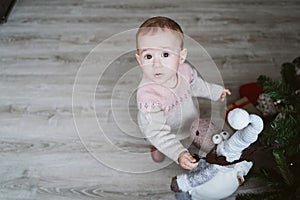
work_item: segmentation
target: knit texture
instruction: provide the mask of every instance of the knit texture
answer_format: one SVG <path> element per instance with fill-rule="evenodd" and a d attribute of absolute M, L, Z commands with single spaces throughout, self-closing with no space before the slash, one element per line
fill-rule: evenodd
<path fill-rule="evenodd" d="M 236 130 L 240 130 L 244 128 L 248 125 L 250 121 L 248 112 L 243 109 L 237 108 L 228 113 L 228 122 L 232 128 Z"/>
<path fill-rule="evenodd" d="M 137 102 L 139 110 L 146 112 L 150 112 L 162 110 L 166 113 L 170 112 L 172 110 L 177 106 L 187 99 L 191 97 L 191 90 L 190 85 L 193 80 L 193 71 L 189 65 L 185 64 L 181 64 L 178 69 L 178 83 L 176 87 L 172 89 L 159 84 L 153 82 L 144 76 L 139 86 L 137 93 Z"/>
<path fill-rule="evenodd" d="M 235 109 L 230 112 L 234 112 L 231 116 L 229 112 L 228 118 L 229 116 L 230 118 L 229 123 L 234 121 L 236 126 L 242 128 L 242 129 L 235 132 L 229 139 L 222 142 L 217 146 L 217 153 L 218 155 L 222 155 L 226 157 L 226 161 L 231 162 L 232 162 L 239 159 L 242 153 L 242 151 L 256 141 L 259 135 L 263 129 L 263 120 L 258 116 L 253 114 L 249 115 L 246 111 L 242 110 L 243 109 Z M 240 125 L 244 125 L 244 121 L 248 121 L 247 127 L 243 127 Z M 245 112 L 248 114 L 248 115 L 245 115 Z"/>
<path fill-rule="evenodd" d="M 194 169 L 190 171 L 186 174 L 184 174 L 177 176 L 177 183 L 179 188 L 183 191 L 188 191 L 195 187 L 205 183 L 210 180 L 217 174 L 218 170 L 214 165 L 208 163 L 204 160 L 201 159 L 199 162 L 198 166 Z"/>
<path fill-rule="evenodd" d="M 138 116 L 138 124 L 141 131 L 145 138 L 162 153 L 174 161 L 178 163 L 178 157 L 180 153 L 186 150 L 188 146 L 192 143 L 191 139 L 190 127 L 193 121 L 199 117 L 198 103 L 193 100 L 192 96 L 207 98 L 214 100 L 219 99 L 224 88 L 222 86 L 205 82 L 197 73 L 197 71 L 187 64 L 179 65 L 179 81 L 176 87 L 172 89 L 164 87 L 149 80 L 144 77 L 140 84 L 137 92 Z"/>

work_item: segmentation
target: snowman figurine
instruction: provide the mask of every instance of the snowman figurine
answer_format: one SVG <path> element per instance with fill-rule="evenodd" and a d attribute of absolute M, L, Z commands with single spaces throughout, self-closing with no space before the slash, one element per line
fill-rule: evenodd
<path fill-rule="evenodd" d="M 263 120 L 258 115 L 250 114 L 243 109 L 237 108 L 228 113 L 228 122 L 231 127 L 237 131 L 229 137 L 229 134 L 223 131 L 213 136 L 212 139 L 216 146 L 207 156 L 213 157 L 217 161 L 219 159 L 223 161 L 222 164 L 215 162 L 210 162 L 205 158 L 200 160 L 197 167 L 187 173 L 176 176 L 172 178 L 171 187 L 172 191 L 176 192 L 175 196 L 177 200 L 216 200 L 225 198 L 233 194 L 244 181 L 244 177 L 248 174 L 253 165 L 252 161 L 241 159 L 242 154 L 244 150 L 257 140 L 258 136 L 263 129 Z"/>

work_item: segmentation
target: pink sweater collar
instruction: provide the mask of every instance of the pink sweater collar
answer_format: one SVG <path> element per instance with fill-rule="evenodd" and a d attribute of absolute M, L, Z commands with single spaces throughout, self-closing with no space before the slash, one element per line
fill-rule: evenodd
<path fill-rule="evenodd" d="M 183 64 L 179 66 L 178 73 L 178 82 L 175 88 L 173 89 L 168 88 L 154 82 L 144 77 L 143 78 L 139 86 L 137 93 L 137 102 L 139 110 L 146 112 L 156 112 L 162 110 L 166 113 L 170 112 L 174 108 L 182 103 L 186 99 L 191 97 L 191 91 L 190 84 L 193 79 L 193 72 L 191 67 L 187 64 Z"/>

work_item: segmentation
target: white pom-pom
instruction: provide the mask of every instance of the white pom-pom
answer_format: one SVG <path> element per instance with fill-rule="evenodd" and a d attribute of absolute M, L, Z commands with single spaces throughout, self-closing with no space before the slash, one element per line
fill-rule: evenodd
<path fill-rule="evenodd" d="M 215 144 L 219 144 L 223 141 L 223 137 L 219 134 L 215 134 L 212 138 L 213 143 Z"/>
<path fill-rule="evenodd" d="M 244 128 L 248 125 L 250 121 L 250 117 L 247 111 L 243 110 L 245 109 L 235 108 L 237 109 L 234 109 L 228 113 L 228 122 L 232 128 L 237 129 L 235 130 L 240 130 Z"/>

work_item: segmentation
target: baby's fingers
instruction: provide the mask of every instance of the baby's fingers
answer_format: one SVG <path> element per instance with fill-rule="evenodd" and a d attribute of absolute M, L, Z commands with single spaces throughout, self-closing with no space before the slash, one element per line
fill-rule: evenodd
<path fill-rule="evenodd" d="M 185 162 L 185 167 L 183 168 L 190 170 L 194 169 L 196 166 L 197 168 L 198 162 L 187 162 L 186 164 Z"/>
<path fill-rule="evenodd" d="M 185 158 L 183 164 L 184 168 L 190 170 L 196 167 L 197 167 L 198 163 L 198 161 L 197 163 L 195 158 L 194 158 L 190 155 L 186 157 Z"/>
<path fill-rule="evenodd" d="M 224 92 L 229 95 L 231 95 L 231 91 L 229 89 L 225 89 Z"/>
<path fill-rule="evenodd" d="M 180 155 L 179 162 L 180 166 L 184 168 L 185 169 L 191 170 L 192 169 L 196 167 L 197 167 L 198 164 L 195 158 L 192 156 L 191 155 L 189 152 L 184 152 L 184 153 Z"/>

